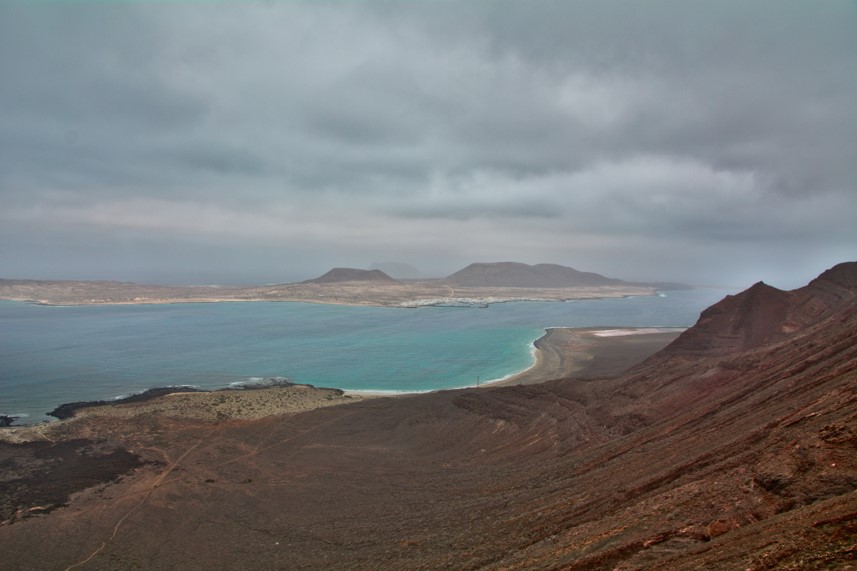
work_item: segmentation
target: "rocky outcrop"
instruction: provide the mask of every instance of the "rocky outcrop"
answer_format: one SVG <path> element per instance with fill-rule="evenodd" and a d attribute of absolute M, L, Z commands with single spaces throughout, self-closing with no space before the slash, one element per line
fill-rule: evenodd
<path fill-rule="evenodd" d="M 45 414 L 61 420 L 74 417 L 77 411 L 88 408 L 146 402 L 163 396 L 180 393 L 199 392 L 203 390 L 189 386 L 178 386 L 176 387 L 160 387 L 148 389 L 140 393 L 121 398 L 109 400 L 79 401 L 61 404 L 51 411 Z"/>

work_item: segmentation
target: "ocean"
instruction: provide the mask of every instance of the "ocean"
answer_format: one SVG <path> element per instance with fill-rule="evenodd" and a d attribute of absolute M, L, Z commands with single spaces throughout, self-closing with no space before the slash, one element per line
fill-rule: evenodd
<path fill-rule="evenodd" d="M 685 327 L 692 325 L 702 310 L 732 291 L 699 288 L 659 296 L 558 302 L 512 302 L 480 307 L 426 307 L 411 309 L 267 302 L 55 307 L 0 300 L 0 413 L 20 417 L 16 424 L 34 423 L 49 419 L 45 413 L 65 402 L 118 398 L 153 387 L 188 385 L 209 389 L 265 382 L 275 378 L 340 389 L 401 392 L 426 391 L 468 386 L 514 374 L 533 364 L 532 343 L 550 327 L 640 326 Z"/>

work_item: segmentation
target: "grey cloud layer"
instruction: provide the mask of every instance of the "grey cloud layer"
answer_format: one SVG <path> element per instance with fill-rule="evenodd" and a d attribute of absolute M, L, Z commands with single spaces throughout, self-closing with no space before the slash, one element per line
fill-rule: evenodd
<path fill-rule="evenodd" d="M 458 262 L 485 259 L 561 262 L 625 277 L 715 280 L 723 271 L 742 278 L 753 266 L 784 276 L 783 259 L 814 273 L 843 256 L 854 258 L 857 165 L 857 17 L 853 3 L 729 2 L 478 2 L 195 4 L 3 4 L 0 13 L 0 198 L 2 202 L 0 264 L 17 274 L 45 272 L 63 243 L 79 243 L 79 264 L 104 277 L 108 270 L 86 256 L 86 246 L 129 235 L 136 256 L 148 244 L 162 254 L 164 268 L 181 265 L 162 244 L 166 236 L 188 243 L 198 266 L 223 265 L 224 246 L 261 277 L 272 263 L 288 263 L 295 278 L 329 265 L 393 258 L 451 271 Z M 119 259 L 129 251 L 103 248 L 104 260 Z M 40 232 L 42 239 L 20 238 L 24 232 Z M 141 267 L 158 264 L 146 255 Z"/>

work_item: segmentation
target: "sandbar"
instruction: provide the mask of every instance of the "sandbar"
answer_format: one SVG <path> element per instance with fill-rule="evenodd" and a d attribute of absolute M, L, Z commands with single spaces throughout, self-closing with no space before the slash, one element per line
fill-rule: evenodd
<path fill-rule="evenodd" d="M 569 378 L 579 378 L 586 379 L 617 376 L 667 346 L 683 332 L 683 328 L 631 328 L 552 328 L 547 330 L 545 335 L 535 341 L 535 362 L 531 367 L 515 375 L 490 384 L 490 386 L 503 386 L 540 383 L 550 380 Z"/>

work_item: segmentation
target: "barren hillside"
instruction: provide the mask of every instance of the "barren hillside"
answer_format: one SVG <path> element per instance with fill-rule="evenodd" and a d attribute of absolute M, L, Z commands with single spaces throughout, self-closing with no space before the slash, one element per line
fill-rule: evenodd
<path fill-rule="evenodd" d="M 334 268 L 320 277 L 302 282 L 308 284 L 317 284 L 347 282 L 371 282 L 392 283 L 396 281 L 382 271 L 377 269 L 372 270 L 368 270 L 348 268 Z"/>
<path fill-rule="evenodd" d="M 474 263 L 446 278 L 445 282 L 458 286 L 481 287 L 527 287 L 550 288 L 573 287 L 611 286 L 627 284 L 620 280 L 608 278 L 594 272 L 583 272 L 567 267 L 555 264 L 544 264 L 530 265 L 513 262 L 503 262 L 499 263 Z"/>
<path fill-rule="evenodd" d="M 220 422 L 148 416 L 133 422 L 76 420 L 55 426 L 42 443 L 2 447 L 5 522 L 0 529 L 0 547 L 6 569 L 220 568 L 483 569 L 793 569 L 843 568 L 857 556 L 857 262 L 839 265 L 804 288 L 787 293 L 759 285 L 710 307 L 690 330 L 669 347 L 619 378 L 553 381 L 539 385 L 453 391 L 396 399 L 377 399 L 287 416 Z M 56 501 L 63 483 L 75 495 Z"/>

